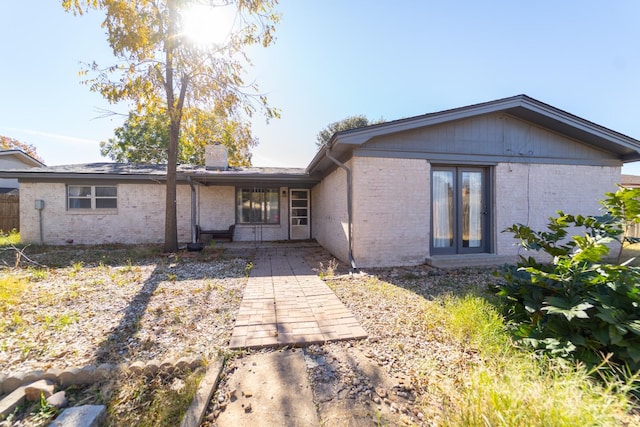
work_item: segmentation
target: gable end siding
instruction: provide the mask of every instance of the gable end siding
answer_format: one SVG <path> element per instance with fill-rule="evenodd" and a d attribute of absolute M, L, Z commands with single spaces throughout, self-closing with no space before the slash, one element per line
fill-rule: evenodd
<path fill-rule="evenodd" d="M 487 115 L 381 137 L 373 138 L 355 151 L 358 156 L 373 156 L 419 158 L 441 161 L 475 161 L 483 163 L 513 162 L 526 163 L 579 164 L 606 166 L 621 166 L 621 161 L 612 154 L 541 127 L 506 114 L 491 114 Z"/>

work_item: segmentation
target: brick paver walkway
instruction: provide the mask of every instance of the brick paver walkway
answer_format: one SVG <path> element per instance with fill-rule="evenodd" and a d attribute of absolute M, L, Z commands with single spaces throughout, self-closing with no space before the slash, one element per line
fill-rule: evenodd
<path fill-rule="evenodd" d="M 305 345 L 330 341 L 366 338 L 366 333 L 350 311 L 311 269 L 301 255 L 299 248 L 267 248 L 258 250 L 252 271 L 245 290 L 230 343 L 230 348 L 254 348 L 270 346 L 297 345 Z"/>

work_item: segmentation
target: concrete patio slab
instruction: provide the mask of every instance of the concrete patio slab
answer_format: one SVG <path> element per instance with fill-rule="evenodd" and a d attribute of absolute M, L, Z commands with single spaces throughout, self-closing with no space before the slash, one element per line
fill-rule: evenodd
<path fill-rule="evenodd" d="M 367 334 L 349 309 L 342 303 L 328 286 L 319 278 L 305 261 L 300 247 L 257 248 L 253 268 L 247 283 L 229 346 L 233 349 L 244 348 L 256 348 L 274 346 L 319 344 L 330 341 L 367 338 Z"/>

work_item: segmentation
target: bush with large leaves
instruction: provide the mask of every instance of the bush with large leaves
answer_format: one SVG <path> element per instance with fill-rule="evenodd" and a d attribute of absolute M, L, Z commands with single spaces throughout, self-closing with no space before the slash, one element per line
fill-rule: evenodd
<path fill-rule="evenodd" d="M 616 193 L 608 193 L 602 203 L 603 216 L 576 216 L 558 212 L 558 216 L 550 218 L 547 231 L 534 231 L 523 224 L 515 224 L 504 231 L 513 233 L 525 249 L 546 252 L 552 259 L 550 263 L 541 262 L 533 257 L 520 257 L 518 264 L 505 266 L 500 273 L 505 280 L 499 287 L 497 294 L 504 299 L 519 342 L 554 355 L 574 358 L 590 365 L 598 364 L 606 357 L 635 371 L 640 369 L 640 268 L 631 265 L 630 260 L 620 263 L 623 247 L 638 240 L 627 236 L 630 224 L 640 222 L 640 189 L 620 188 Z M 582 234 L 569 237 L 569 231 L 583 230 Z M 610 255 L 611 247 L 618 250 L 617 256 Z"/>

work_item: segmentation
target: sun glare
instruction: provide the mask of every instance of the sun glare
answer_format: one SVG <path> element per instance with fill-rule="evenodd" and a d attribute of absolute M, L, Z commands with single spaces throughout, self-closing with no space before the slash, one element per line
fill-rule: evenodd
<path fill-rule="evenodd" d="M 222 5 L 214 6 L 202 5 L 194 5 L 186 9 L 181 12 L 182 24 L 182 33 L 185 35 L 194 43 L 202 45 L 220 45 L 225 43 L 234 26 L 235 18 L 235 8 L 231 5 Z"/>

